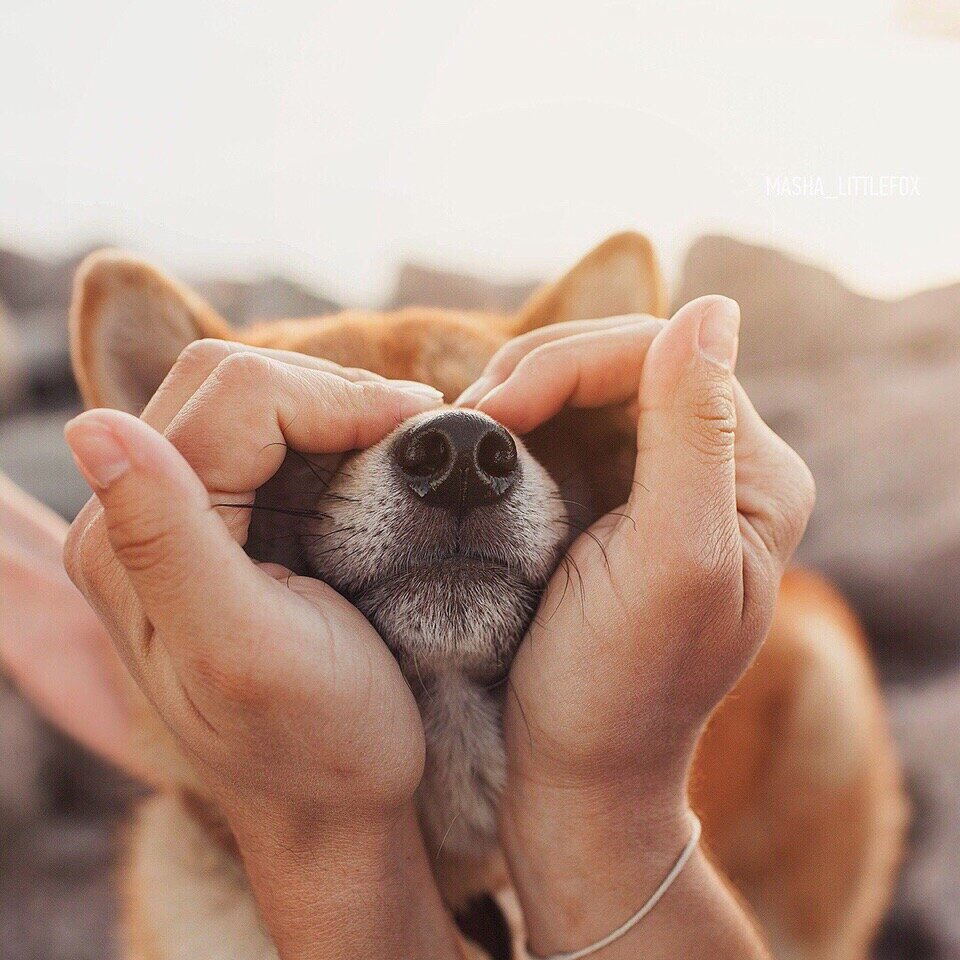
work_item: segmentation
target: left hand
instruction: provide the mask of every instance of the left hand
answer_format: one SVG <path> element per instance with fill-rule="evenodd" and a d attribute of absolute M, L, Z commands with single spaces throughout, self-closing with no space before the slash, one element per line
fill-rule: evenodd
<path fill-rule="evenodd" d="M 114 410 L 91 410 L 67 424 L 66 437 L 79 467 L 96 494 L 71 527 L 64 553 L 67 570 L 106 623 L 123 661 L 228 819 L 280 957 L 454 957 L 455 935 L 437 892 L 413 812 L 412 798 L 422 772 L 424 747 L 421 717 L 395 660 L 363 615 L 325 584 L 270 564 L 256 564 L 243 552 L 255 492 L 279 469 L 289 446 L 306 453 L 340 452 L 374 444 L 408 416 L 439 405 L 440 394 L 425 385 L 391 381 L 305 357 L 215 341 L 199 341 L 184 351 L 140 419 Z"/>
<path fill-rule="evenodd" d="M 437 405 L 439 399 L 420 385 L 384 381 L 307 358 L 200 340 L 183 352 L 140 419 L 114 410 L 91 410 L 67 424 L 66 435 L 78 465 L 96 493 L 71 527 L 64 554 L 68 573 L 103 619 L 126 666 L 229 816 L 263 822 L 257 809 L 269 809 L 271 822 L 297 825 L 305 810 L 327 826 L 390 818 L 410 801 L 422 768 L 423 734 L 415 703 L 389 651 L 359 612 L 324 584 L 270 564 L 256 565 L 243 552 L 255 491 L 279 469 L 289 445 L 308 453 L 341 451 L 374 443 L 409 415 Z"/>

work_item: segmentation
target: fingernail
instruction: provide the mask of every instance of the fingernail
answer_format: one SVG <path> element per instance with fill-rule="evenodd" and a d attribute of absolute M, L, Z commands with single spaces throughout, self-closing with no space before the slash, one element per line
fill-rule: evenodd
<path fill-rule="evenodd" d="M 69 422 L 65 428 L 65 438 L 72 452 L 74 460 L 88 482 L 95 489 L 105 489 L 130 469 L 130 463 L 126 453 L 111 430 L 93 416 L 85 414 Z"/>
<path fill-rule="evenodd" d="M 400 412 L 401 418 L 405 419 L 425 411 L 434 409 L 441 405 L 443 396 L 430 395 L 413 391 L 401 391 Z"/>
<path fill-rule="evenodd" d="M 442 392 L 428 385 L 415 381 L 391 381 L 392 385 L 398 389 L 403 396 L 400 406 L 401 417 L 406 418 L 438 406 L 444 401 Z"/>
<path fill-rule="evenodd" d="M 736 301 L 725 297 L 718 297 L 707 307 L 701 322 L 699 332 L 699 343 L 702 353 L 710 359 L 732 369 L 736 360 L 740 319 L 740 309 Z"/>
<path fill-rule="evenodd" d="M 495 382 L 495 378 L 488 376 L 482 376 L 477 380 L 460 395 L 455 402 L 453 406 L 461 406 L 474 404 L 488 393 L 491 389 Z"/>
<path fill-rule="evenodd" d="M 389 383 L 394 387 L 404 392 L 427 397 L 437 400 L 443 400 L 443 393 L 430 385 L 416 381 L 394 380 Z"/>

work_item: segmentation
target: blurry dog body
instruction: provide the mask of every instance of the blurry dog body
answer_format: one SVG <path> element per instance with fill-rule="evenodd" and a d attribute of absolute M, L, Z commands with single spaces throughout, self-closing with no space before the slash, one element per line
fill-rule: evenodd
<path fill-rule="evenodd" d="M 574 533 L 627 499 L 635 451 L 635 427 L 628 410 L 566 411 L 522 440 L 479 413 L 449 410 L 419 416 L 370 449 L 338 459 L 291 456 L 256 500 L 272 511 L 254 511 L 248 547 L 251 554 L 327 580 L 361 609 L 395 653 L 421 706 L 428 746 L 427 768 L 418 795 L 420 816 L 443 892 L 452 906 L 507 884 L 496 840 L 496 811 L 505 771 L 499 721 L 506 672 L 543 589 Z M 784 581 L 772 631 L 755 664 L 717 711 L 699 749 L 691 790 L 714 859 L 758 919 L 777 958 L 863 960 L 890 895 L 903 827 L 902 791 L 873 671 L 856 621 L 831 587 L 810 574 L 793 570 Z M 72 316 L 72 348 L 78 380 L 87 403 L 139 412 L 187 345 L 208 336 L 309 354 L 393 378 L 426 381 L 454 398 L 478 376 L 490 355 L 511 337 L 553 322 L 633 313 L 663 314 L 662 285 L 649 244 L 635 233 L 614 236 L 513 316 L 414 308 L 394 313 L 348 312 L 327 318 L 277 321 L 238 333 L 188 290 L 139 261 L 112 253 L 94 255 L 79 272 Z M 136 822 L 127 879 L 130 952 L 140 960 L 274 956 L 227 828 L 161 723 L 130 684 L 143 710 L 139 733 L 165 790 L 145 804 Z M 464 463 L 488 465 L 475 475 L 460 465 Z M 275 510 L 295 507 L 296 517 Z"/>

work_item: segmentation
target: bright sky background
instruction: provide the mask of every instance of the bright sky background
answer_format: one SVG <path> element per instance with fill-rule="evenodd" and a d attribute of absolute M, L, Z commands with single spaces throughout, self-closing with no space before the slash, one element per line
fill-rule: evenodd
<path fill-rule="evenodd" d="M 960 278 L 960 42 L 910 30 L 897 0 L 599 2 L 439 0 L 427 2 L 171 0 L 162 3 L 128 0 L 3 0 L 0 38 L 0 244 L 60 253 L 79 241 L 106 240 L 137 249 L 180 271 L 280 269 L 351 302 L 376 302 L 387 293 L 397 263 L 407 255 L 503 277 L 555 273 L 612 230 L 633 226 L 652 235 L 673 268 L 686 244 L 701 231 L 727 231 L 786 249 L 838 270 L 860 289 L 890 294 Z M 901 197 L 773 196 L 767 177 L 820 177 L 825 193 L 837 193 L 838 178 L 905 176 L 919 193 Z"/>

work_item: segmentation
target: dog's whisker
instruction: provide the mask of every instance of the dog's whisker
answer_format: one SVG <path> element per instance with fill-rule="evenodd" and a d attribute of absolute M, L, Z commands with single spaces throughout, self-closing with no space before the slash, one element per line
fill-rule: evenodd
<path fill-rule="evenodd" d="M 292 516 L 300 518 L 322 520 L 331 518 L 328 513 L 310 510 L 287 507 L 280 507 L 254 503 L 240 504 L 225 502 L 218 502 L 211 505 L 216 508 L 229 508 L 268 512 Z"/>
<path fill-rule="evenodd" d="M 439 860 L 442 850 L 455 824 L 462 814 L 458 812 L 449 825 L 441 840 L 435 855 L 437 860 Z"/>

